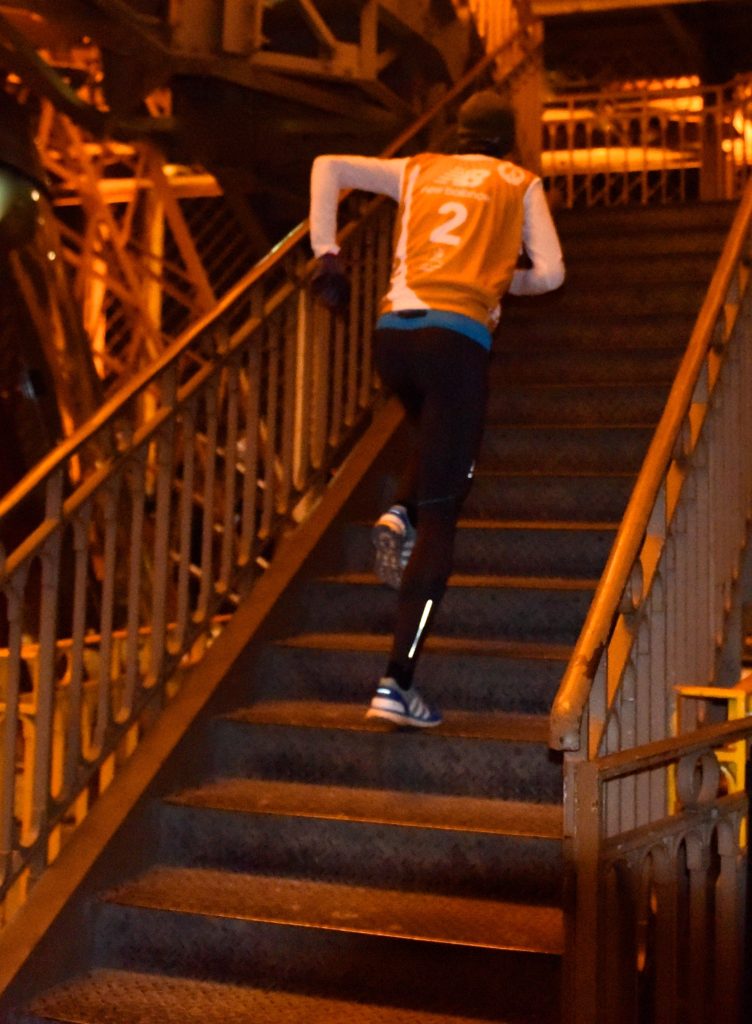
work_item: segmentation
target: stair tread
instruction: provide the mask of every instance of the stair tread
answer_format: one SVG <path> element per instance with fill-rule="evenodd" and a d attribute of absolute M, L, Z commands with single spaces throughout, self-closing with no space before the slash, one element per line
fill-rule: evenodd
<path fill-rule="evenodd" d="M 257 725 L 273 725 L 312 728 L 326 728 L 352 731 L 395 732 L 395 727 L 387 723 L 366 718 L 362 704 L 311 700 L 269 700 L 232 712 L 225 717 L 231 721 Z M 437 737 L 461 737 L 523 743 L 548 743 L 548 716 L 501 712 L 477 712 L 448 710 L 441 725 L 430 730 L 430 735 Z"/>
<path fill-rule="evenodd" d="M 640 431 L 644 432 L 653 431 L 658 423 L 658 419 L 648 422 L 640 420 L 614 420 L 584 423 L 574 422 L 568 422 L 564 419 L 558 421 L 539 421 L 531 422 L 520 421 L 510 422 L 491 418 L 487 421 L 486 428 L 498 432 L 506 431 L 515 433 L 524 431 L 530 433 L 548 431 L 556 431 L 563 434 L 575 434 L 614 433 L 628 431 Z"/>
<path fill-rule="evenodd" d="M 589 590 L 594 591 L 598 583 L 598 579 L 587 579 L 547 576 L 505 576 L 477 573 L 479 574 L 454 574 L 449 577 L 448 586 L 454 588 L 520 589 L 529 590 L 551 590 L 572 591 Z M 357 586 L 374 585 L 374 572 L 350 572 L 318 577 L 319 581 Z"/>
<path fill-rule="evenodd" d="M 22 1023 L 40 1020 L 59 1021 L 63 1024 L 112 1024 L 119 1021 L 131 1024 L 224 1024 L 251 1024 L 262 1021 L 266 1024 L 290 1024 L 295 1021 L 310 1024 L 337 1024 L 348 1019 L 362 1024 L 488 1024 L 487 1019 L 443 1014 L 414 1008 L 405 1008 L 213 981 L 160 974 L 109 969 L 100 969 L 79 977 L 35 1000 L 30 1015 L 23 1014 Z"/>
<path fill-rule="evenodd" d="M 185 806 L 254 814 L 289 815 L 306 818 L 343 820 L 445 830 L 556 839 L 562 837 L 562 810 L 560 805 L 410 792 L 397 793 L 393 790 L 374 789 L 245 778 L 225 778 L 168 797 L 167 802 Z"/>
<path fill-rule="evenodd" d="M 538 470 L 533 467 L 524 470 L 507 470 L 503 468 L 486 468 L 481 464 L 476 469 L 474 475 L 476 479 L 480 477 L 507 479 L 529 479 L 540 478 L 556 480 L 581 479 L 599 479 L 604 481 L 613 480 L 636 479 L 637 473 L 633 470 L 618 471 L 610 469 L 606 472 L 595 470 Z"/>
<path fill-rule="evenodd" d="M 210 869 L 160 866 L 104 895 L 110 903 L 181 913 L 459 945 L 559 954 L 563 948 L 563 921 L 560 907 L 415 892 Z"/>
<path fill-rule="evenodd" d="M 475 637 L 458 637 L 432 634 L 426 639 L 424 651 L 444 654 L 483 655 L 514 658 L 568 661 L 573 649 L 571 645 L 553 644 Z M 275 641 L 280 646 L 325 650 L 336 650 L 389 651 L 393 640 L 391 634 L 336 632 L 303 632 Z"/>
<path fill-rule="evenodd" d="M 558 531 L 585 532 L 616 531 L 621 524 L 615 520 L 594 521 L 582 520 L 538 520 L 516 519 L 501 519 L 482 517 L 475 518 L 463 517 L 458 520 L 458 529 L 486 530 L 490 532 L 514 530 L 540 531 L 545 533 Z M 365 529 L 370 529 L 373 525 L 373 520 L 363 520 L 355 525 Z"/>
<path fill-rule="evenodd" d="M 569 520 L 505 520 L 482 518 L 475 519 L 467 518 L 461 518 L 458 522 L 458 528 L 486 529 L 491 531 L 500 530 L 524 530 L 548 532 L 553 531 L 577 531 L 596 532 L 605 530 L 610 531 L 616 531 L 621 523 L 614 520 L 603 521 Z"/>

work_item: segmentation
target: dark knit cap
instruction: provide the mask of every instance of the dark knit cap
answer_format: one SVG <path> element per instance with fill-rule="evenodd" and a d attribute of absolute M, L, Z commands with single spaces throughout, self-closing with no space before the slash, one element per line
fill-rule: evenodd
<path fill-rule="evenodd" d="M 472 95 L 460 108 L 458 119 L 458 131 L 460 139 L 463 143 L 473 140 L 489 142 L 494 144 L 500 154 L 508 153 L 513 147 L 515 139 L 515 125 L 513 113 L 497 93 L 491 90 L 485 90 Z"/>

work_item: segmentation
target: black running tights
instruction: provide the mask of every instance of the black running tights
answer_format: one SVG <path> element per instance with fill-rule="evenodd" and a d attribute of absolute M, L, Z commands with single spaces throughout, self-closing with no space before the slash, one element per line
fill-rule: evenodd
<path fill-rule="evenodd" d="M 443 596 L 452 566 L 455 529 L 460 509 L 470 487 L 485 416 L 489 354 L 480 344 L 465 336 L 444 328 L 421 328 L 409 330 L 377 329 L 374 336 L 374 359 L 383 382 L 402 401 L 412 428 L 411 446 L 394 503 L 406 505 L 415 520 L 417 531 L 415 550 L 406 569 L 399 594 L 396 624 L 387 675 L 392 675 L 404 689 L 410 686 L 416 662 L 430 623 Z"/>

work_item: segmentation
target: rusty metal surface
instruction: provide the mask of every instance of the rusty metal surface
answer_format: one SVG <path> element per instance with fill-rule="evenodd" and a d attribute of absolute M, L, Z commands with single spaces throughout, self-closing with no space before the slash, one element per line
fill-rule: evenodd
<path fill-rule="evenodd" d="M 537 804 L 467 797 L 460 798 L 438 794 L 396 793 L 390 790 L 371 790 L 236 778 L 228 778 L 205 784 L 199 789 L 187 790 L 170 799 L 175 803 L 226 810 L 270 814 L 293 814 L 297 816 L 386 823 L 408 827 L 559 838 L 561 834 L 561 807 L 557 804 Z"/>
<path fill-rule="evenodd" d="M 41 1024 L 45 1021 L 59 1021 L 65 1024 L 153 1024 L 157 1020 L 170 1024 L 253 1024 L 257 1021 L 267 1024 L 339 1024 L 343 1021 L 352 1021 L 358 1024 L 478 1024 L 491 1018 L 482 1018 L 374 1004 L 182 978 L 108 970 L 74 982 L 36 1003 L 31 1011 L 19 1017 L 17 1024 Z M 496 1024 L 509 1024 L 525 1019 L 517 1013 L 493 1018 Z M 536 1017 L 536 1024 L 554 1024 L 554 1014 L 546 1013 Z"/>
<path fill-rule="evenodd" d="M 199 869 L 158 868 L 106 895 L 109 902 L 145 908 L 169 910 L 173 914 L 187 914 L 290 925 L 298 927 L 403 938 L 445 944 L 557 954 L 563 950 L 563 920 L 560 908 L 486 900 L 452 897 L 388 889 Z"/>

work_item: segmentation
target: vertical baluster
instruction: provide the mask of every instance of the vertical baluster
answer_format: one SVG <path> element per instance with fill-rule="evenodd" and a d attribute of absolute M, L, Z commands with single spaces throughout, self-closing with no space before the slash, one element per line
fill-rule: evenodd
<path fill-rule="evenodd" d="M 725 822 L 718 827 L 718 849 L 720 860 L 720 869 L 715 889 L 715 968 L 713 1002 L 716 1020 L 737 1022 L 741 1007 L 741 981 L 743 974 L 742 952 L 744 940 L 744 876 L 746 861 L 741 855 L 738 829 Z"/>
<path fill-rule="evenodd" d="M 310 428 L 311 438 L 311 464 L 313 469 L 320 469 L 323 463 L 326 450 L 329 402 L 332 395 L 333 383 L 330 370 L 330 336 L 337 320 L 342 318 L 329 315 L 320 307 L 312 311 L 311 324 L 312 331 L 311 348 L 312 369 L 311 384 L 312 415 Z"/>
<path fill-rule="evenodd" d="M 36 743 L 34 753 L 34 771 L 30 828 L 34 837 L 45 833 L 47 825 L 49 800 L 53 721 L 56 698 L 56 682 L 55 671 L 59 585 L 61 577 L 61 531 L 58 525 L 45 542 L 41 554 L 41 588 L 39 618 L 39 662 L 36 686 Z M 50 523 L 61 523 L 64 482 L 62 469 L 58 468 L 47 481 L 45 503 L 45 518 Z M 40 862 L 36 866 L 40 871 L 45 865 Z"/>
<path fill-rule="evenodd" d="M 97 692 L 97 718 L 94 743 L 98 751 L 104 749 L 106 734 L 112 719 L 121 720 L 121 709 L 113 706 L 113 645 L 114 611 L 117 589 L 116 573 L 118 564 L 119 501 L 122 478 L 119 474 L 108 482 L 101 494 L 102 538 L 102 570 L 100 626 L 99 673 Z"/>
<path fill-rule="evenodd" d="M 620 732 L 618 750 L 633 749 L 637 744 L 637 720 L 636 703 L 638 683 L 638 670 L 635 662 L 638 652 L 634 648 L 623 673 L 620 690 L 619 709 Z M 636 778 L 632 773 L 619 780 L 615 788 L 620 789 L 619 796 L 618 831 L 628 831 L 634 828 L 636 824 L 635 808 L 636 804 Z"/>
<path fill-rule="evenodd" d="M 21 652 L 23 624 L 22 620 L 23 600 L 28 574 L 28 566 L 16 568 L 12 577 L 7 580 L 3 588 L 5 598 L 8 633 L 8 651 L 6 661 L 4 694 L 5 713 L 0 719 L 0 880 L 4 880 L 10 871 L 14 847 L 16 807 L 16 787 L 19 780 L 23 788 L 32 781 L 23 777 L 17 781 L 16 767 L 17 733 L 19 718 L 19 703 Z M 3 571 L 5 571 L 5 555 L 2 551 Z"/>
<path fill-rule="evenodd" d="M 193 527 L 195 503 L 195 489 L 196 423 L 197 401 L 193 400 L 184 407 L 181 417 L 181 457 L 180 492 L 178 504 L 178 521 L 176 533 L 177 549 L 177 583 L 175 628 L 169 647 L 172 653 L 178 654 L 184 647 L 189 622 Z M 138 490 L 133 491 L 134 506 L 138 507 Z"/>
<path fill-rule="evenodd" d="M 360 370 L 360 382 L 358 403 L 360 408 L 365 408 L 368 404 L 372 389 L 372 374 L 371 343 L 373 324 L 375 313 L 374 292 L 376 280 L 375 273 L 375 242 L 373 228 L 369 227 L 364 234 L 364 242 L 361 250 L 364 261 L 364 269 L 362 279 L 363 302 L 362 307 L 362 324 Z"/>
<path fill-rule="evenodd" d="M 635 663 L 636 673 L 635 704 L 635 732 L 637 745 L 644 745 L 651 740 L 651 690 L 653 681 L 651 675 L 653 634 L 655 625 L 654 612 L 654 592 L 652 588 L 646 599 L 643 613 L 635 643 L 637 648 Z M 643 771 L 635 777 L 635 825 L 639 826 L 650 821 L 650 773 Z M 655 681 L 660 683 L 660 677 Z"/>
<path fill-rule="evenodd" d="M 300 309 L 294 321 L 290 312 L 295 308 L 291 301 L 286 308 L 283 316 L 284 332 L 284 354 L 279 378 L 283 392 L 280 411 L 282 423 L 279 447 L 277 493 L 274 506 L 279 514 L 285 514 L 289 508 L 293 484 L 299 491 L 304 485 L 305 473 L 308 462 L 308 447 L 309 441 L 307 420 L 310 406 L 308 340 L 301 334 Z M 296 303 L 300 308 L 300 297 Z"/>
<path fill-rule="evenodd" d="M 676 696 L 670 683 L 666 653 L 666 633 L 667 625 L 665 585 L 662 571 L 663 560 L 652 580 L 651 594 L 650 654 L 647 669 L 647 690 L 645 703 L 649 706 L 649 742 L 670 735 L 670 725 L 674 720 Z M 659 820 L 666 813 L 666 777 L 664 769 L 659 768 L 646 773 L 649 780 L 649 820 Z"/>
<path fill-rule="evenodd" d="M 355 422 L 358 396 L 358 366 L 359 342 L 362 330 L 361 315 L 362 289 L 362 261 L 361 257 L 362 243 L 362 233 L 350 243 L 349 252 L 351 263 L 351 298 L 349 314 L 349 332 L 347 397 L 345 419 L 345 423 L 349 426 Z"/>
<path fill-rule="evenodd" d="M 687 974 L 684 980 L 687 988 L 687 1008 L 689 1015 L 688 1024 L 706 1024 L 706 985 L 709 961 L 708 950 L 709 927 L 708 916 L 708 878 L 710 863 L 708 845 L 697 832 L 687 837 L 687 865 L 689 876 L 689 928 L 688 949 L 689 959 Z"/>
<path fill-rule="evenodd" d="M 79 759 L 90 756 L 91 735 L 82 736 L 82 706 L 85 665 L 84 658 L 85 651 L 86 619 L 90 554 L 90 533 L 92 513 L 92 507 L 90 499 L 78 512 L 73 523 L 73 538 L 74 560 L 71 631 L 72 642 L 70 678 L 68 683 L 69 699 L 68 729 L 66 742 L 67 754 L 64 771 L 64 787 L 69 793 L 74 785 Z"/>
<path fill-rule="evenodd" d="M 236 536 L 235 517 L 237 486 L 238 425 L 239 411 L 239 367 L 237 357 L 233 357 L 226 366 L 227 387 L 226 400 L 227 407 L 224 446 L 224 461 L 223 500 L 221 530 L 221 547 L 219 573 L 217 584 L 217 591 L 224 594 L 230 589 Z"/>
<path fill-rule="evenodd" d="M 330 447 L 336 447 L 342 435 L 345 380 L 344 376 L 345 330 L 345 322 L 343 317 L 335 317 L 333 323 L 334 340 L 331 379 L 332 394 L 331 398 L 332 404 L 329 443 Z"/>
<path fill-rule="evenodd" d="M 640 171 L 640 184 L 639 199 L 642 204 L 647 204 L 649 200 L 649 184 L 648 175 L 649 121 L 647 107 L 647 93 L 644 92 L 642 98 L 640 121 L 640 144 L 642 151 L 642 155 Z"/>
<path fill-rule="evenodd" d="M 210 603 L 214 588 L 214 512 L 216 477 L 216 452 L 218 436 L 218 394 L 220 383 L 219 374 L 215 373 L 207 383 L 202 395 L 204 416 L 203 485 L 201 500 L 202 522 L 201 548 L 199 574 L 200 586 L 195 615 L 196 622 L 206 622 L 210 613 Z"/>
<path fill-rule="evenodd" d="M 567 207 L 573 207 L 575 199 L 574 176 L 575 172 L 574 161 L 575 135 L 575 130 L 574 107 L 573 100 L 569 99 L 567 105 L 567 110 L 568 116 L 566 124 L 567 171 L 566 173 L 567 195 Z"/>
<path fill-rule="evenodd" d="M 263 538 L 268 537 L 271 531 L 274 507 L 275 485 L 275 468 L 277 457 L 278 404 L 280 343 L 281 324 L 278 317 L 269 328 L 269 346 L 268 350 L 266 384 L 264 458 L 264 488 L 263 505 L 259 536 Z"/>
<path fill-rule="evenodd" d="M 147 685 L 152 686 L 159 682 L 162 672 L 165 648 L 169 582 L 171 576 L 170 553 L 170 538 L 174 461 L 174 445 L 175 425 L 171 416 L 160 428 L 157 443 L 157 465 L 156 494 L 154 518 L 154 558 L 151 619 L 152 625 L 151 654 Z M 164 374 L 163 383 L 162 408 L 174 408 L 177 392 L 177 378 L 175 369 L 172 365 Z M 209 516 L 209 508 L 205 506 L 204 515 Z"/>
<path fill-rule="evenodd" d="M 677 973 L 678 927 L 678 890 L 677 869 L 673 837 L 668 837 L 660 847 L 654 849 L 654 863 L 657 904 L 655 920 L 655 941 L 654 945 L 656 974 L 655 985 L 655 1020 L 665 1024 L 681 1024 L 677 1017 L 677 996 L 679 979 Z"/>
<path fill-rule="evenodd" d="M 245 427 L 242 463 L 243 467 L 243 486 L 241 535 L 238 561 L 240 566 L 248 566 L 252 557 L 256 534 L 256 516 L 258 485 L 258 454 L 260 425 L 259 418 L 261 355 L 262 340 L 258 331 L 252 337 L 247 355 L 247 388 L 245 404 Z"/>
<path fill-rule="evenodd" d="M 302 288 L 293 301 L 296 311 L 294 330 L 288 333 L 288 338 L 295 341 L 295 365 L 294 376 L 296 380 L 294 398 L 295 417 L 293 426 L 295 451 L 292 479 L 295 488 L 301 492 L 305 487 L 310 465 L 312 386 L 313 372 L 311 347 L 312 335 L 310 327 L 310 298 Z M 286 356 L 285 391 L 285 409 L 288 404 L 287 383 L 293 370 Z M 278 510 L 283 511 L 287 506 L 283 504 L 281 498 L 277 504 Z M 290 317 L 288 312 L 288 325 L 290 326 Z"/>

